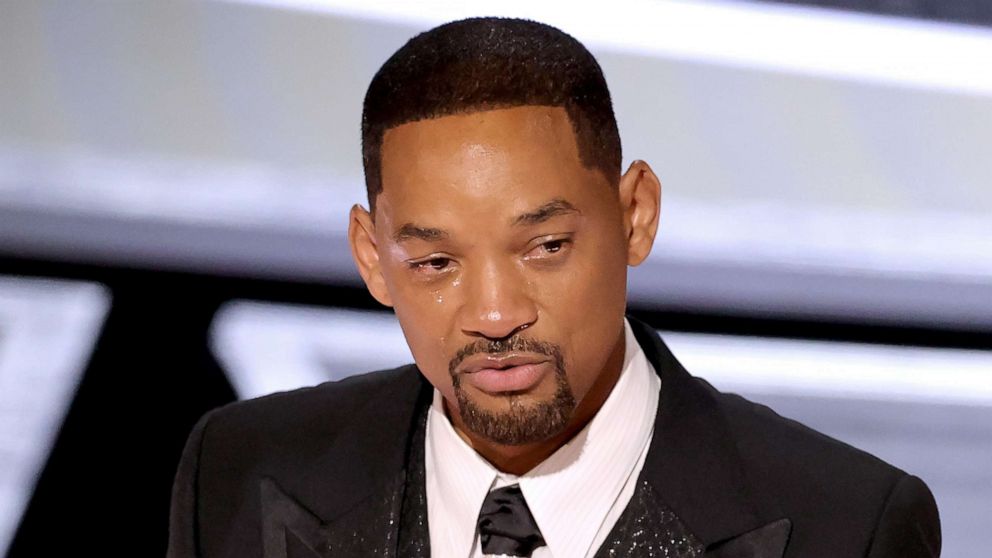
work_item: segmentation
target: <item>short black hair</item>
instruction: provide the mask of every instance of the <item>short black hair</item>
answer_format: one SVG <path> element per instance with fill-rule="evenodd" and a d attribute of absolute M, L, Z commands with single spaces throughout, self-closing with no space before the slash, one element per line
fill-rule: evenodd
<path fill-rule="evenodd" d="M 575 133 L 582 163 L 588 168 L 599 169 L 612 184 L 618 182 L 621 163 L 621 144 L 608 88 L 601 69 L 594 57 L 579 41 L 555 27 L 523 19 L 486 17 L 459 20 L 436 27 L 412 38 L 386 61 L 373 78 L 364 99 L 362 119 L 362 147 L 365 176 L 370 208 L 374 211 L 376 197 L 382 191 L 381 170 L 381 148 L 385 131 L 405 123 L 457 114 L 521 106 L 565 107 Z"/>

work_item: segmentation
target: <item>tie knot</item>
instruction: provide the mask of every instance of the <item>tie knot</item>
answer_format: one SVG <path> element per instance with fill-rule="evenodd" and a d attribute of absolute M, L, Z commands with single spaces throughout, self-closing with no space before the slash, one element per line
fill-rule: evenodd
<path fill-rule="evenodd" d="M 490 555 L 503 555 L 525 557 L 530 557 L 534 549 L 546 544 L 528 507 L 518 484 L 508 486 L 490 491 L 484 500 L 478 521 L 478 526 L 483 554 Z"/>

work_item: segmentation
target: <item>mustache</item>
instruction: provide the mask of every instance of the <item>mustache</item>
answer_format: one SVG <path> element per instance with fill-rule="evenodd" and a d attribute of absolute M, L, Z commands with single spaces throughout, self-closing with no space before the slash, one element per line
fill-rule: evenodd
<path fill-rule="evenodd" d="M 481 339 L 468 344 L 461 348 L 449 362 L 449 374 L 454 377 L 458 366 L 468 357 L 479 353 L 492 354 L 501 354 L 511 352 L 527 352 L 540 354 L 550 357 L 560 368 L 562 361 L 561 350 L 558 344 L 525 337 L 513 336 L 513 337 L 495 340 Z"/>

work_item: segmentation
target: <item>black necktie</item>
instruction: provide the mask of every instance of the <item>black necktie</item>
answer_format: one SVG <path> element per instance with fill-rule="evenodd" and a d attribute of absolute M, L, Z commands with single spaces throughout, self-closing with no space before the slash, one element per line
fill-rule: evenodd
<path fill-rule="evenodd" d="M 534 549 L 546 544 L 521 492 L 519 485 L 516 484 L 490 491 L 484 500 L 478 520 L 478 526 L 483 554 L 530 557 Z"/>

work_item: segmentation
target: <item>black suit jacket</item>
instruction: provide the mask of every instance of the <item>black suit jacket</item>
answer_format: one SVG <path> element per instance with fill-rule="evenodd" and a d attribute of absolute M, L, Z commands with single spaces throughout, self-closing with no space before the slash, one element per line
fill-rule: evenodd
<path fill-rule="evenodd" d="M 206 414 L 190 435 L 175 482 L 170 527 L 169 557 L 178 558 L 325 556 L 395 556 L 397 529 L 410 441 L 416 420 L 431 401 L 431 387 L 413 365 L 229 405 Z M 935 502 L 924 482 L 867 454 L 778 415 L 766 407 L 718 391 L 704 381 L 689 375 L 650 327 L 631 319 L 635 335 L 662 381 L 659 409 L 649 452 L 640 478 L 702 545 L 706 556 L 827 558 L 870 557 L 913 558 L 939 556 L 940 528 Z"/>

